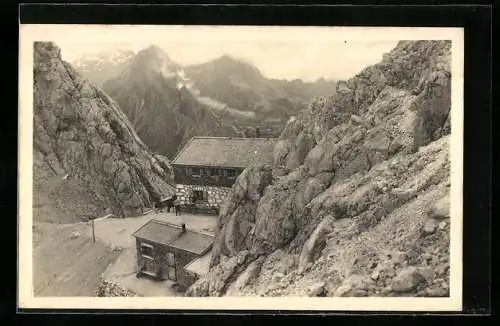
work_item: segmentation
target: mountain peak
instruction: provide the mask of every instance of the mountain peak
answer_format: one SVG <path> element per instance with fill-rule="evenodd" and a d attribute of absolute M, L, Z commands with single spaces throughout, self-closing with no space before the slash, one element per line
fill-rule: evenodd
<path fill-rule="evenodd" d="M 139 51 L 137 54 L 143 56 L 147 56 L 151 57 L 153 56 L 159 58 L 163 58 L 169 60 L 171 60 L 163 49 L 156 45 L 152 44 L 150 46 Z"/>
<path fill-rule="evenodd" d="M 212 64 L 216 70 L 218 70 L 224 73 L 232 74 L 236 73 L 237 74 L 241 74 L 249 76 L 258 77 L 263 77 L 259 69 L 252 64 L 244 59 L 234 57 L 227 54 L 225 54 L 220 57 L 212 61 Z"/>
<path fill-rule="evenodd" d="M 229 54 L 225 54 L 223 55 L 217 60 L 222 61 L 229 61 L 238 62 L 240 61 L 230 55 Z"/>
<path fill-rule="evenodd" d="M 228 54 L 225 54 L 223 55 L 217 59 L 213 60 L 216 62 L 227 64 L 240 65 L 250 66 L 254 67 L 253 64 L 241 58 L 237 58 Z"/>
<path fill-rule="evenodd" d="M 163 49 L 156 45 L 150 45 L 150 46 L 139 51 L 132 62 L 132 66 L 138 68 L 142 71 L 149 71 L 160 72 L 166 77 L 173 77 L 180 68 L 180 66 L 169 58 L 169 57 Z"/>

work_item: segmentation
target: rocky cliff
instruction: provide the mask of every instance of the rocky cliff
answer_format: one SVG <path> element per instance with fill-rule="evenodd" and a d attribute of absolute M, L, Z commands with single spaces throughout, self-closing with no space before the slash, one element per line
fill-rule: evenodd
<path fill-rule="evenodd" d="M 139 214 L 156 200 L 171 193 L 174 189 L 168 182 L 171 177 L 171 168 L 167 159 L 161 156 L 151 154 L 146 146 L 138 137 L 127 118 L 113 100 L 101 90 L 79 75 L 69 64 L 62 60 L 60 47 L 50 42 L 34 42 L 34 150 L 34 220 L 61 222 L 79 221 L 79 217 L 88 215 L 101 216 L 109 213 L 118 216 L 132 216 Z"/>
<path fill-rule="evenodd" d="M 449 166 L 448 146 L 450 129 L 450 41 L 409 41 L 401 42 L 376 65 L 367 68 L 349 80 L 339 83 L 334 96 L 315 99 L 308 108 L 289 120 L 276 146 L 274 166 L 248 169 L 241 174 L 235 184 L 230 198 L 220 212 L 216 242 L 212 251 L 212 260 L 209 274 L 195 283 L 187 292 L 187 296 L 255 295 L 366 296 L 370 295 L 445 296 L 449 295 Z"/>

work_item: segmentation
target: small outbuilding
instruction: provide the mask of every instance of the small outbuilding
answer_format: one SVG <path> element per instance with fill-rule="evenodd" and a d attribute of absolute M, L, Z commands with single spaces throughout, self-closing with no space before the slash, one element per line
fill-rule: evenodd
<path fill-rule="evenodd" d="M 178 225 L 158 220 L 152 219 L 138 229 L 133 235 L 136 239 L 137 253 L 137 277 L 146 276 L 151 277 L 157 280 L 171 280 L 177 283 L 183 288 L 187 288 L 196 281 L 197 278 L 204 273 L 203 267 L 208 271 L 208 266 L 204 263 L 196 263 L 200 258 L 204 259 L 208 256 L 214 240 L 213 236 L 208 234 L 202 233 L 187 229 L 185 224 Z M 185 269 L 187 265 L 199 266 L 193 271 Z"/>

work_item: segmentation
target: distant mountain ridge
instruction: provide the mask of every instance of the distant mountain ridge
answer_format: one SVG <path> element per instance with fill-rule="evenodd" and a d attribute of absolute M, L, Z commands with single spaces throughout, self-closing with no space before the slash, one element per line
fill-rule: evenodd
<path fill-rule="evenodd" d="M 148 50 L 144 49 L 140 51 L 146 60 L 149 52 L 154 57 L 154 52 L 162 53 L 164 63 L 155 62 L 151 64 L 167 78 L 176 78 L 178 88 L 184 87 L 204 104 L 218 110 L 225 107 L 236 114 L 243 110 L 243 115 L 249 116 L 253 112 L 257 113 L 260 118 L 280 119 L 286 122 L 289 117 L 304 108 L 315 97 L 319 96 L 334 95 L 337 82 L 320 78 L 314 82 L 305 82 L 300 79 L 291 80 L 267 78 L 262 74 L 258 68 L 242 59 L 233 57 L 229 55 L 223 55 L 217 59 L 205 63 L 183 67 L 170 59 L 163 49 L 155 45 L 151 45 Z M 85 76 L 101 87 L 106 81 L 117 78 L 136 54 L 132 51 L 126 50 L 117 50 L 113 52 L 103 52 L 96 55 L 86 55 L 73 63 L 74 67 Z"/>
<path fill-rule="evenodd" d="M 120 74 L 120 73 L 123 68 L 132 57 L 135 56 L 135 52 L 130 50 L 116 50 L 114 51 L 105 51 L 95 54 L 88 54 L 83 56 L 79 59 L 71 63 L 74 68 L 87 78 L 93 82 L 98 86 L 102 86 L 104 82 L 115 77 Z"/>
<path fill-rule="evenodd" d="M 103 88 L 119 105 L 131 121 L 138 135 L 148 146 L 152 151 L 173 157 L 179 148 L 191 137 L 197 135 L 224 136 L 235 135 L 230 125 L 225 126 L 222 122 L 222 116 L 205 104 L 199 101 L 196 96 L 197 91 L 193 84 L 186 76 L 181 66 L 171 60 L 165 52 L 159 47 L 153 45 L 138 52 L 125 66 L 120 74 L 114 78 L 104 83 Z"/>
<path fill-rule="evenodd" d="M 128 51 L 118 51 L 116 55 L 108 54 L 99 56 L 100 61 L 91 60 L 86 63 L 83 57 L 77 65 L 84 76 L 102 85 L 103 90 L 116 101 L 132 123 L 138 134 L 151 150 L 172 157 L 190 136 L 199 135 L 224 136 L 249 136 L 254 134 L 255 128 L 259 127 L 264 135 L 277 138 L 289 118 L 305 108 L 313 97 L 335 94 L 336 82 L 320 79 L 315 82 L 304 82 L 299 79 L 291 81 L 266 78 L 255 66 L 243 60 L 224 55 L 217 59 L 203 64 L 185 67 L 172 60 L 163 49 L 154 44 L 136 53 Z"/>
<path fill-rule="evenodd" d="M 202 64 L 185 67 L 186 72 L 195 82 L 201 94 L 225 103 L 230 106 L 245 110 L 255 111 L 259 115 L 272 118 L 279 118 L 285 121 L 292 115 L 305 108 L 310 100 L 317 96 L 333 95 L 337 84 L 333 81 L 320 80 L 312 83 L 303 82 L 299 79 L 292 81 L 266 78 L 259 69 L 247 62 L 232 57 L 227 54 L 217 59 Z"/>

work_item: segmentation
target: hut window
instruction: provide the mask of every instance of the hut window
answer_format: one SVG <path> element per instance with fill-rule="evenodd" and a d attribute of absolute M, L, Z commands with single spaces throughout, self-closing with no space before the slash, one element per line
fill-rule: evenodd
<path fill-rule="evenodd" d="M 141 253 L 143 256 L 152 257 L 153 257 L 153 246 L 148 244 L 142 243 L 141 246 Z"/>
<path fill-rule="evenodd" d="M 186 167 L 186 172 L 188 175 L 192 175 L 193 171 L 192 168 L 188 167 L 187 169 Z"/>
<path fill-rule="evenodd" d="M 231 169 L 229 170 L 227 170 L 228 176 L 231 177 L 235 177 L 236 175 L 236 171 Z"/>
<path fill-rule="evenodd" d="M 201 174 L 200 170 L 202 169 L 198 168 L 192 168 L 192 175 L 195 176 L 199 176 Z"/>
<path fill-rule="evenodd" d="M 226 169 L 223 170 L 223 175 L 227 177 L 228 175 L 228 170 Z"/>

